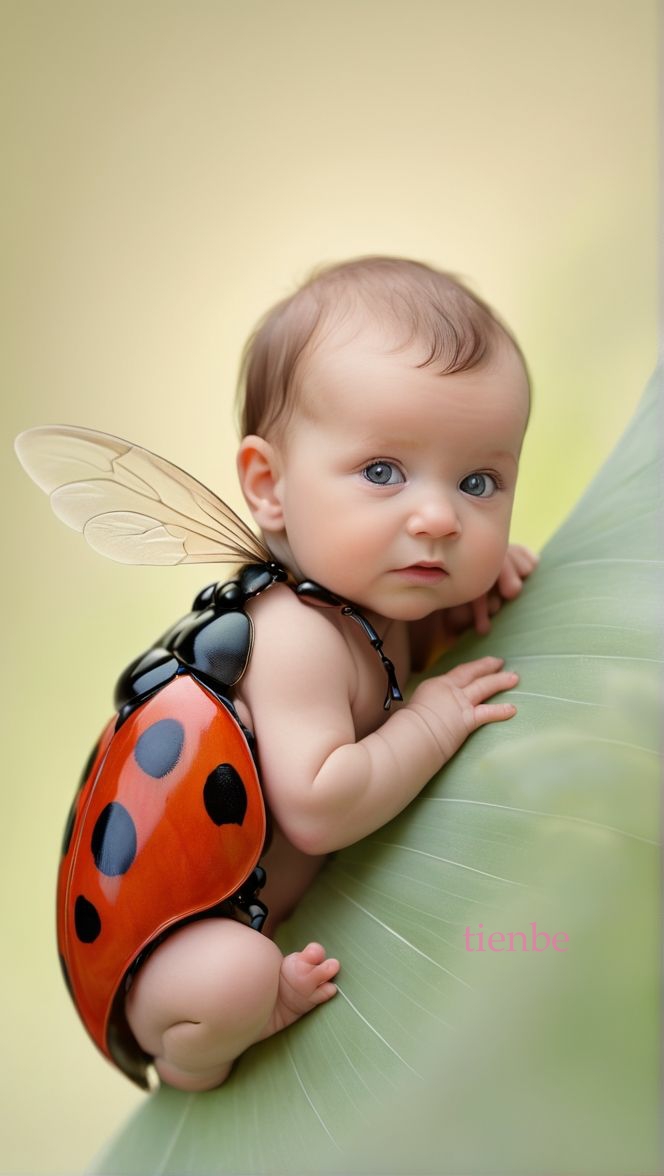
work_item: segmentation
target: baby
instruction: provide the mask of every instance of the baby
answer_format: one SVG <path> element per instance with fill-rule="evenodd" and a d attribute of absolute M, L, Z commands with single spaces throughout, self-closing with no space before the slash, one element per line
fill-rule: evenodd
<path fill-rule="evenodd" d="M 484 633 L 502 600 L 514 598 L 537 561 L 525 548 L 507 546 L 520 452 L 529 413 L 529 383 L 521 352 L 509 332 L 486 306 L 453 278 L 416 262 L 376 256 L 324 269 L 263 319 L 244 358 L 246 391 L 238 469 L 244 495 L 270 553 L 298 580 L 311 579 L 358 608 L 377 632 L 402 684 L 470 623 Z M 165 1082 L 185 1090 L 205 1090 L 223 1083 L 240 1053 L 334 996 L 339 965 L 315 942 L 284 958 L 270 935 L 303 894 L 329 854 L 370 834 L 400 813 L 479 726 L 512 718 L 514 705 L 490 700 L 519 681 L 496 657 L 483 657 L 420 683 L 408 701 L 384 710 L 385 670 L 365 632 L 336 609 L 305 607 L 288 585 L 280 584 L 248 603 L 255 627 L 254 651 L 233 698 L 241 718 L 256 734 L 263 788 L 275 831 L 265 859 L 268 881 L 263 896 L 271 913 L 263 935 L 234 920 L 210 918 L 188 924 L 169 937 L 142 966 L 126 999 L 129 1027 Z"/>

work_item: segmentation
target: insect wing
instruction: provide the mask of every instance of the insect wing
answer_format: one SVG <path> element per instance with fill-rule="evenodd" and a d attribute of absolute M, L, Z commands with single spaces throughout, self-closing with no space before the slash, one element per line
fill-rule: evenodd
<path fill-rule="evenodd" d="M 209 562 L 270 561 L 270 554 L 241 518 L 215 494 L 179 467 L 141 447 L 111 435 L 73 426 L 46 426 L 27 430 L 16 438 L 15 447 L 19 460 L 30 477 L 48 494 L 55 514 L 70 527 L 80 531 L 93 549 L 118 562 L 138 564 L 173 564 Z"/>

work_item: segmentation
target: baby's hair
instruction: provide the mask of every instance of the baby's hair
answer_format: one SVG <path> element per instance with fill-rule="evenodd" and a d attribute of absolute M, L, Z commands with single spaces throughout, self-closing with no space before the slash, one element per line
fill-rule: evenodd
<path fill-rule="evenodd" d="M 386 320 L 404 328 L 405 336 L 396 349 L 404 348 L 417 339 L 428 350 L 418 367 L 436 364 L 441 375 L 467 371 L 481 363 L 501 335 L 511 342 L 527 367 L 515 338 L 490 307 L 468 289 L 456 276 L 413 260 L 386 256 L 368 256 L 315 268 L 305 283 L 293 294 L 273 306 L 259 322 L 244 349 L 238 385 L 238 399 L 241 435 L 276 433 L 284 427 L 297 398 L 297 369 L 305 353 L 321 340 L 327 328 L 333 329 L 354 310 L 363 310 L 372 321 Z"/>

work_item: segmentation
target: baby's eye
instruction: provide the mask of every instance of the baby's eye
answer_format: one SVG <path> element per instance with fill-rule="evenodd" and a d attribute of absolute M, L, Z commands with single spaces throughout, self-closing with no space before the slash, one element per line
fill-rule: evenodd
<path fill-rule="evenodd" d="M 364 477 L 373 484 L 380 485 L 393 485 L 402 483 L 406 480 L 397 466 L 391 463 L 384 461 L 376 461 L 365 467 L 362 472 Z"/>
<path fill-rule="evenodd" d="M 497 479 L 487 473 L 480 473 L 476 472 L 466 477 L 460 482 L 459 487 L 464 493 L 480 498 L 492 496 L 498 488 L 498 484 Z"/>

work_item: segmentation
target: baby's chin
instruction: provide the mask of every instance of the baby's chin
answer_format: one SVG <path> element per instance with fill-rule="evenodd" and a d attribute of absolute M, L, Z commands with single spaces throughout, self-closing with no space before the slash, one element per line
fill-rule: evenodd
<path fill-rule="evenodd" d="M 446 591 L 420 590 L 380 597 L 378 593 L 374 598 L 370 595 L 362 600 L 356 598 L 354 602 L 360 609 L 375 616 L 381 616 L 387 620 L 399 621 L 407 623 L 423 620 L 438 612 L 462 606 L 466 606 L 486 593 L 488 589 L 483 585 L 477 587 L 473 585 L 466 590 L 460 591 Z"/>
<path fill-rule="evenodd" d="M 429 599 L 425 599 L 423 595 L 418 598 L 398 597 L 394 598 L 374 597 L 370 596 L 352 600 L 356 607 L 370 618 L 381 618 L 387 621 L 397 621 L 407 623 L 419 621 L 448 606 L 440 601 Z"/>

